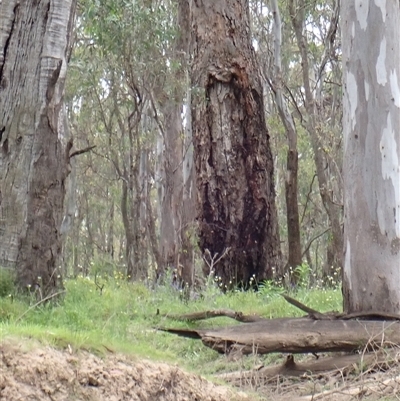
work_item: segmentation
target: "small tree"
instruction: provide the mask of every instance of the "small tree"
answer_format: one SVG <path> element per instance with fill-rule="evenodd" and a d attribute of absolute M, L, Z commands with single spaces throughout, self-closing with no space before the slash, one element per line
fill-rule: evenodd
<path fill-rule="evenodd" d="M 65 140 L 65 119 L 63 113 L 63 97 L 71 32 L 76 0 L 49 0 L 38 2 L 21 2 L 17 0 L 0 2 L 1 27 L 0 34 L 0 265 L 16 268 L 17 280 L 20 287 L 30 286 L 40 288 L 43 296 L 51 292 L 61 283 L 61 275 L 58 269 L 61 250 L 61 237 L 60 233 L 65 192 L 65 182 L 69 172 L 69 151 L 72 145 Z"/>
<path fill-rule="evenodd" d="M 342 19 L 344 106 L 343 128 L 344 132 L 344 166 L 345 212 L 344 229 L 345 249 L 343 283 L 344 307 L 347 312 L 377 310 L 400 314 L 400 109 L 400 3 L 395 1 L 381 2 L 355 1 L 357 2 L 342 2 Z"/>

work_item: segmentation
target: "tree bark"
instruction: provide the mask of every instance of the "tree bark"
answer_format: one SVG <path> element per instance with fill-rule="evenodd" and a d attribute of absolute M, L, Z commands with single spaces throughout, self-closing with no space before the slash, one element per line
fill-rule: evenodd
<path fill-rule="evenodd" d="M 50 0 L 38 2 L 23 2 L 11 0 L 0 4 L 0 18 L 2 25 L 0 32 L 0 237 L 0 265 L 16 268 L 17 282 L 21 288 L 38 288 L 44 297 L 62 283 L 59 267 L 61 248 L 61 238 L 60 229 L 63 216 L 63 205 L 65 193 L 65 182 L 69 172 L 69 157 L 65 140 L 62 136 L 62 111 L 64 88 L 72 27 L 76 0 Z"/>
<path fill-rule="evenodd" d="M 191 15 L 191 7 L 192 1 L 184 0 L 179 0 L 178 19 L 182 38 L 180 44 L 181 50 L 185 56 L 181 58 L 184 64 L 186 85 L 185 114 L 186 124 L 184 128 L 183 153 L 182 174 L 183 181 L 182 200 L 181 227 L 180 233 L 181 243 L 180 255 L 179 259 L 181 268 L 181 281 L 190 287 L 194 282 L 194 256 L 195 238 L 196 193 L 193 156 L 193 141 L 192 128 L 191 105 L 191 93 L 189 72 L 190 58 L 190 35 L 191 19 L 187 17 Z"/>
<path fill-rule="evenodd" d="M 178 258 L 180 242 L 179 237 L 181 225 L 182 176 L 182 142 L 183 130 L 181 113 L 183 97 L 179 91 L 170 97 L 165 93 L 163 93 L 164 98 L 161 107 L 165 118 L 164 147 L 163 157 L 164 163 L 164 181 L 163 196 L 161 208 L 160 241 L 160 252 L 162 264 L 159 273 L 163 273 L 167 268 L 178 269 Z"/>
<path fill-rule="evenodd" d="M 345 248 L 343 284 L 344 308 L 347 312 L 377 310 L 394 313 L 400 313 L 400 274 L 399 263 L 400 241 L 400 89 L 400 7 L 399 2 L 380 3 L 376 2 L 342 2 L 342 29 L 344 105 L 343 127 L 344 135 L 344 160 L 345 220 L 344 226 Z"/>
<path fill-rule="evenodd" d="M 273 177 L 273 162 L 264 114 L 263 94 L 255 54 L 251 44 L 248 3 L 244 0 L 232 0 L 216 1 L 207 0 L 202 2 L 194 2 L 192 6 L 193 58 L 191 75 L 192 81 L 192 119 L 196 178 L 198 194 L 197 198 L 200 247 L 203 253 L 209 250 L 211 257 L 226 254 L 214 268 L 224 287 L 228 288 L 237 284 L 247 286 L 253 277 L 258 281 L 271 278 L 274 270 L 280 266 L 280 249 Z"/>
<path fill-rule="evenodd" d="M 376 349 L 386 346 L 400 345 L 400 322 L 385 321 L 333 320 L 313 320 L 306 318 L 282 318 L 278 319 L 268 319 L 257 322 L 217 329 L 161 329 L 184 337 L 201 339 L 205 345 L 221 353 L 226 353 L 239 350 L 242 354 L 250 354 L 255 353 L 262 354 L 275 352 L 296 353 L 352 351 L 361 349 L 366 346 L 370 349 Z"/>
<path fill-rule="evenodd" d="M 340 221 L 341 209 L 333 202 L 331 185 L 326 172 L 327 163 L 321 142 L 322 135 L 323 137 L 321 116 L 317 114 L 316 100 L 314 96 L 310 76 L 310 69 L 308 57 L 308 45 L 307 38 L 303 31 L 306 23 L 305 16 L 306 5 L 304 0 L 297 2 L 290 0 L 289 5 L 290 16 L 295 34 L 301 58 L 302 74 L 304 88 L 305 98 L 306 119 L 305 126 L 309 134 L 313 150 L 320 195 L 331 225 L 332 238 L 333 244 L 335 267 L 341 268 L 343 265 L 342 261 L 343 237 Z M 333 18 L 330 24 L 337 24 L 337 19 Z M 330 27 L 329 30 L 337 28 Z"/>
<path fill-rule="evenodd" d="M 288 245 L 288 259 L 287 266 L 293 269 L 290 277 L 292 285 L 299 281 L 294 269 L 302 264 L 302 256 L 300 230 L 300 223 L 297 194 L 298 194 L 298 162 L 297 139 L 297 131 L 292 117 L 288 109 L 282 90 L 283 85 L 282 78 L 281 53 L 282 34 L 281 29 L 281 19 L 277 0 L 271 1 L 271 8 L 274 18 L 273 34 L 274 38 L 274 75 L 272 79 L 272 89 L 275 95 L 275 101 L 281 121 L 285 129 L 288 143 L 287 160 L 287 168 L 285 184 L 285 194 L 287 217 Z"/>
<path fill-rule="evenodd" d="M 164 184 L 161 211 L 160 242 L 160 252 L 162 264 L 160 273 L 168 267 L 174 268 L 180 285 L 191 285 L 193 281 L 193 252 L 189 237 L 191 225 L 194 219 L 194 212 L 190 213 L 192 195 L 187 188 L 191 186 L 192 180 L 191 167 L 192 163 L 191 158 L 192 152 L 187 152 L 191 146 L 191 139 L 187 135 L 190 130 L 185 129 L 182 117 L 183 109 L 188 83 L 187 75 L 190 29 L 190 5 L 188 0 L 178 0 L 177 24 L 179 31 L 171 50 L 173 62 L 180 64 L 171 74 L 174 82 L 173 90 L 164 87 L 159 92 L 157 97 L 164 116 L 164 150 L 163 154 L 164 166 Z"/>

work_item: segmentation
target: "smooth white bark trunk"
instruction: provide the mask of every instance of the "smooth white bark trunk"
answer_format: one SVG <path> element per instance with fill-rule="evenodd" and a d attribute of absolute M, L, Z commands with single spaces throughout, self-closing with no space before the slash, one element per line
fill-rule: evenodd
<path fill-rule="evenodd" d="M 400 313 L 400 109 L 400 5 L 399 1 L 357 0 L 342 2 L 342 15 L 344 107 L 343 125 L 345 150 L 344 159 L 345 214 L 344 235 L 345 250 L 343 283 L 344 297 L 344 306 L 347 312 L 377 310 L 388 312 Z"/>

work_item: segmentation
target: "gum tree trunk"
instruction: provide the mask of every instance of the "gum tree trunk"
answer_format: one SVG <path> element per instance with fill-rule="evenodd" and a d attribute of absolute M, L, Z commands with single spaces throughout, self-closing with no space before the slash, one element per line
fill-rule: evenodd
<path fill-rule="evenodd" d="M 274 72 L 272 80 L 272 89 L 274 93 L 276 106 L 281 120 L 285 130 L 288 142 L 287 161 L 287 166 L 285 184 L 285 194 L 287 217 L 288 245 L 288 259 L 287 266 L 289 269 L 291 283 L 295 284 L 298 280 L 295 268 L 302 264 L 302 258 L 299 211 L 298 206 L 298 161 L 297 138 L 297 132 L 293 118 L 288 109 L 286 101 L 283 92 L 281 57 L 282 27 L 279 8 L 277 0 L 271 1 L 271 9 L 274 19 L 273 31 L 274 51 Z"/>
<path fill-rule="evenodd" d="M 331 250 L 333 255 L 332 259 L 335 265 L 329 267 L 328 271 L 332 268 L 341 268 L 343 264 L 342 262 L 343 236 L 340 220 L 341 216 L 341 211 L 340 206 L 335 203 L 333 197 L 333 189 L 330 178 L 327 173 L 326 169 L 328 161 L 323 151 L 323 146 L 321 139 L 323 135 L 322 122 L 325 117 L 318 111 L 318 103 L 313 88 L 314 84 L 310 74 L 311 70 L 309 60 L 309 46 L 305 28 L 306 24 L 306 10 L 307 6 L 305 0 L 294 1 L 290 0 L 288 4 L 289 8 L 290 17 L 294 31 L 301 59 L 303 85 L 304 89 L 306 116 L 305 126 L 309 134 L 314 155 L 314 159 L 318 181 L 319 190 L 322 202 L 328 216 L 331 227 L 332 241 Z M 328 32 L 332 32 L 329 36 L 330 40 L 334 40 L 339 11 L 338 6 L 335 5 L 331 21 L 328 27 Z"/>
<path fill-rule="evenodd" d="M 65 193 L 65 182 L 69 172 L 69 151 L 72 145 L 64 140 L 63 96 L 75 4 L 75 0 L 51 0 L 36 2 L 21 2 L 17 0 L 0 1 L 0 223 L 0 266 L 16 269 L 18 285 L 22 288 L 36 288 L 43 296 L 54 291 L 62 283 L 59 262 L 61 250 L 61 237 L 60 230 L 63 214 L 63 205 Z"/>
<path fill-rule="evenodd" d="M 348 312 L 377 310 L 400 314 L 400 109 L 400 4 L 396 1 L 378 2 L 355 2 L 342 2 L 342 30 L 344 102 L 344 178 L 345 200 L 344 240 L 345 239 L 343 288 L 344 298 L 344 309 Z"/>
<path fill-rule="evenodd" d="M 203 253 L 209 260 L 206 273 L 210 273 L 210 264 L 215 270 L 215 275 L 221 277 L 222 285 L 228 288 L 236 284 L 247 286 L 254 274 L 256 281 L 272 278 L 273 270 L 278 268 L 280 261 L 279 239 L 273 177 L 273 162 L 265 120 L 262 87 L 254 51 L 251 45 L 248 2 L 244 0 L 206 0 L 192 4 L 193 59 L 191 75 L 192 81 L 192 119 L 195 167 L 198 196 L 198 215 L 200 246 Z M 226 254 L 216 265 L 210 259 L 216 260 Z"/>
<path fill-rule="evenodd" d="M 180 28 L 181 40 L 180 39 L 181 50 L 184 55 L 182 58 L 185 72 L 184 76 L 186 93 L 185 98 L 185 116 L 186 124 L 184 128 L 182 171 L 183 186 L 182 191 L 182 199 L 181 230 L 180 234 L 181 242 L 180 263 L 182 267 L 181 274 L 182 282 L 190 286 L 194 283 L 194 246 L 195 242 L 194 238 L 195 232 L 195 213 L 196 189 L 194 179 L 193 148 L 192 132 L 191 103 L 191 96 L 189 71 L 190 49 L 190 31 L 191 23 L 190 18 L 192 1 L 188 0 L 179 0 L 178 19 Z"/>
<path fill-rule="evenodd" d="M 194 213 L 191 209 L 192 199 L 191 194 L 186 188 L 192 184 L 192 175 L 188 175 L 191 169 L 191 139 L 188 135 L 188 129 L 184 125 L 182 119 L 183 108 L 187 89 L 188 48 L 190 39 L 190 2 L 186 0 L 178 0 L 177 5 L 177 24 L 179 31 L 171 49 L 172 60 L 180 66 L 170 73 L 174 82 L 173 89 L 165 88 L 157 97 L 164 116 L 164 153 L 163 157 L 164 163 L 164 187 L 161 208 L 160 239 L 160 253 L 162 261 L 160 273 L 169 267 L 175 269 L 175 274 L 180 286 L 191 286 L 193 281 L 193 248 L 190 242 L 190 232 L 194 218 Z M 190 119 L 186 110 L 186 125 Z"/>

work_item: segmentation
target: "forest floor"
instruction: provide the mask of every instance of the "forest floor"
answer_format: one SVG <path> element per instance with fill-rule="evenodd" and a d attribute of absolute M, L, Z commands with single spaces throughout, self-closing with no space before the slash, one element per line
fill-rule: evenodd
<path fill-rule="evenodd" d="M 301 377 L 290 379 L 281 378 L 266 382 L 257 377 L 258 367 L 284 363 L 286 355 L 278 353 L 263 355 L 221 355 L 198 340 L 178 337 L 156 329 L 167 327 L 190 329 L 214 328 L 237 324 L 226 317 L 190 322 L 173 319 L 177 315 L 223 308 L 269 318 L 302 316 L 303 312 L 289 304 L 281 295 L 282 289 L 266 282 L 257 292 L 234 291 L 223 295 L 212 283 L 203 290 L 200 297 L 184 301 L 179 292 L 167 285 L 153 289 L 139 283 L 126 283 L 117 274 L 114 279 L 102 278 L 100 284 L 87 276 L 66 280 L 64 296 L 46 303 L 19 296 L 6 286 L 3 273 L 0 277 L 0 400 L 9 401 L 131 401 L 225 401 L 260 400 L 275 401 L 340 400 L 347 401 L 355 399 L 389 401 L 400 399 L 400 369 L 374 373 L 364 372 L 365 365 L 355 366 L 356 372 L 350 376 Z M 297 300 L 319 311 L 341 311 L 341 287 L 327 289 L 306 285 L 292 294 Z M 250 370 L 256 372 L 249 382 L 241 380 L 235 387 L 223 381 L 221 375 L 232 372 L 244 372 Z M 296 361 L 312 361 L 313 355 L 296 356 Z"/>
<path fill-rule="evenodd" d="M 34 401 L 154 401 L 243 401 L 247 400 L 292 401 L 336 400 L 345 401 L 357 400 L 374 401 L 390 401 L 400 399 L 400 367 L 387 372 L 378 372 L 366 375 L 356 375 L 351 378 L 340 377 L 336 375 L 310 378 L 285 378 L 267 383 L 257 383 L 257 376 L 253 378 L 252 383 L 243 383 L 239 389 L 215 384 L 196 374 L 186 372 L 176 365 L 154 362 L 111 352 L 101 357 L 84 350 L 74 350 L 70 346 L 62 350 L 47 346 L 30 339 L 17 341 L 8 339 L 0 343 L 0 400 L 15 401 L 25 400 Z"/>
<path fill-rule="evenodd" d="M 143 401 L 234 401 L 250 400 L 250 397 L 242 392 L 235 391 L 225 386 L 215 385 L 198 375 L 187 373 L 178 367 L 166 364 L 140 360 L 122 355 L 110 355 L 106 357 L 100 357 L 85 351 L 75 351 L 71 348 L 63 350 L 41 346 L 31 342 L 19 344 L 7 341 L 0 345 L 1 356 L 0 365 L 0 399 L 10 401 L 24 400 L 37 401 L 118 401 L 122 400 Z"/>

